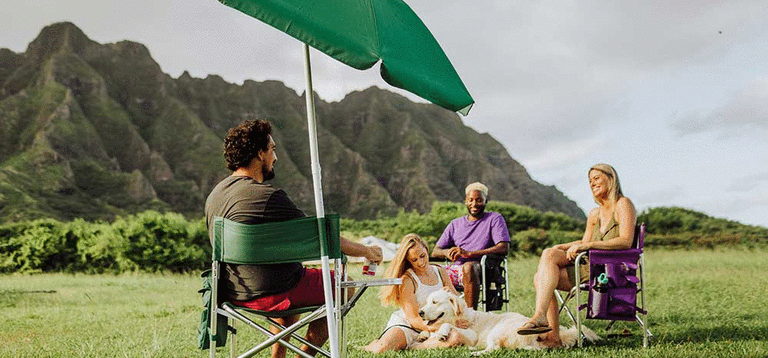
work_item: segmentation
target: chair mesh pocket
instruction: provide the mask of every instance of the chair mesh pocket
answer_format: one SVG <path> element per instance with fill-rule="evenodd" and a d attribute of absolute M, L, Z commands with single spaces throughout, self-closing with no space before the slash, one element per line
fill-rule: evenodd
<path fill-rule="evenodd" d="M 616 288 L 609 290 L 608 312 L 610 315 L 634 317 L 636 310 L 637 289 L 633 287 L 628 287 L 626 288 Z"/>

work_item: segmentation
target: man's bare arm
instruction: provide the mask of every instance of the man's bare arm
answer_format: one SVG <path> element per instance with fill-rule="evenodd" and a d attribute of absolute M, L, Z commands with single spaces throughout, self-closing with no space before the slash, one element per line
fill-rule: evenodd
<path fill-rule="evenodd" d="M 346 239 L 342 237 L 340 238 L 341 250 L 344 254 L 351 256 L 360 257 L 364 257 L 370 262 L 378 264 L 382 262 L 383 257 L 381 248 L 378 246 L 368 246 L 355 242 Z"/>
<path fill-rule="evenodd" d="M 500 242 L 495 245 L 489 248 L 484 249 L 475 251 L 468 252 L 462 257 L 469 258 L 476 258 L 491 254 L 492 255 L 501 255 L 506 256 L 508 253 L 508 242 Z"/>

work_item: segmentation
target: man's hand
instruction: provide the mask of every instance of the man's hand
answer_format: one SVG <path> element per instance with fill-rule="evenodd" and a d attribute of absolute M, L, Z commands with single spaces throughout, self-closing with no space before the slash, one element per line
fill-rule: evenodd
<path fill-rule="evenodd" d="M 453 247 L 448 250 L 447 256 L 450 261 L 455 261 L 459 258 L 462 257 L 466 257 L 468 256 L 468 252 L 463 249 L 459 247 Z"/>
<path fill-rule="evenodd" d="M 382 251 L 381 247 L 373 245 L 374 246 L 367 246 L 367 251 L 365 255 L 365 258 L 370 262 L 378 265 L 382 263 L 383 257 Z"/>
<path fill-rule="evenodd" d="M 345 254 L 349 256 L 359 257 L 363 257 L 372 263 L 381 264 L 383 257 L 382 253 L 382 249 L 378 246 L 373 245 L 371 246 L 367 246 L 360 243 L 351 241 L 343 237 L 340 237 L 341 251 Z"/>

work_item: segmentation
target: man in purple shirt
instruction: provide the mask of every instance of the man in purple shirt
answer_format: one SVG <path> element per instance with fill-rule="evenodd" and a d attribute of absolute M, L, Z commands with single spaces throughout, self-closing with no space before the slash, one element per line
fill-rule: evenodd
<path fill-rule="evenodd" d="M 464 288 L 465 300 L 468 306 L 477 309 L 479 297 L 481 268 L 479 262 L 482 256 L 490 254 L 507 255 L 508 251 L 509 233 L 503 217 L 498 213 L 485 211 L 488 189 L 484 184 L 477 182 L 467 186 L 465 190 L 466 197 L 465 201 L 469 214 L 453 220 L 446 228 L 437 243 L 432 253 L 432 257 L 445 258 L 453 262 L 445 268 L 449 273 L 454 286 Z"/>

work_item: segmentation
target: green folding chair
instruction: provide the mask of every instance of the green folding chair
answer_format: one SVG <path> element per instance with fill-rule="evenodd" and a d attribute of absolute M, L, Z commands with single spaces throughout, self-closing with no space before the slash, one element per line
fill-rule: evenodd
<path fill-rule="evenodd" d="M 201 343 L 201 349 L 210 348 L 210 357 L 215 357 L 216 347 L 223 346 L 227 343 L 227 333 L 231 334 L 231 356 L 235 356 L 236 349 L 234 321 L 238 321 L 266 335 L 267 339 L 243 353 L 238 357 L 250 357 L 278 342 L 304 358 L 312 358 L 298 347 L 281 339 L 289 336 L 311 347 L 324 356 L 331 357 L 330 351 L 308 343 L 297 331 L 311 322 L 326 317 L 326 306 L 322 305 L 270 312 L 255 310 L 237 306 L 220 298 L 219 281 L 221 263 L 242 264 L 267 264 L 315 261 L 325 254 L 334 261 L 335 280 L 333 308 L 339 329 L 343 327 L 343 317 L 348 313 L 369 286 L 400 284 L 401 279 L 385 279 L 365 281 L 354 281 L 342 280 L 345 275 L 340 246 L 339 215 L 330 215 L 324 218 L 309 217 L 280 222 L 251 225 L 238 223 L 224 218 L 214 218 L 214 236 L 210 280 L 211 290 L 206 303 L 209 307 L 210 316 L 207 328 L 200 336 L 207 336 L 208 344 Z M 282 327 L 273 319 L 298 315 L 307 314 L 290 327 Z M 351 298 L 342 304 L 345 290 L 350 287 L 359 288 Z M 320 227 L 324 227 L 327 246 L 321 242 Z M 278 327 L 282 330 L 277 335 L 270 332 L 269 325 Z"/>

